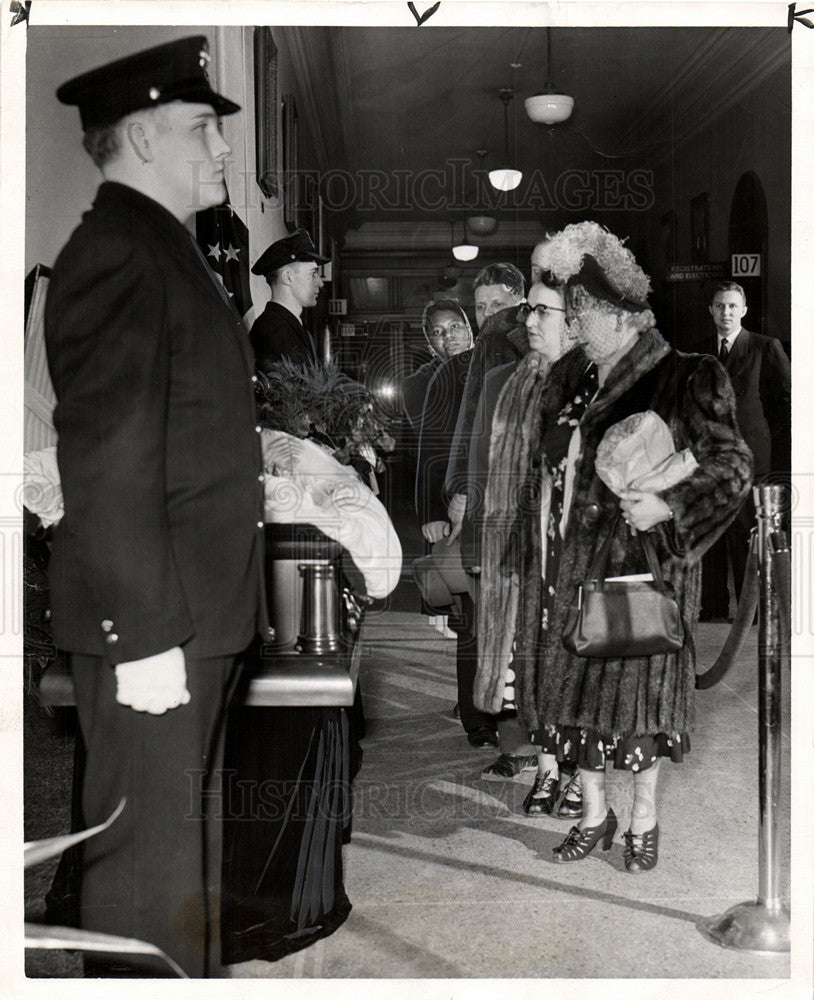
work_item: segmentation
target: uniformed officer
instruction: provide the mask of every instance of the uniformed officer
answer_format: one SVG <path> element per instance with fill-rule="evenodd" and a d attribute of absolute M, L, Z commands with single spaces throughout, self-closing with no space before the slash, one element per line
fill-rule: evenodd
<path fill-rule="evenodd" d="M 297 364 L 318 362 L 319 358 L 313 337 L 304 327 L 301 320 L 303 309 L 314 306 L 324 282 L 319 268 L 330 259 L 318 254 L 307 230 L 299 229 L 292 234 L 271 244 L 253 265 L 252 272 L 266 277 L 271 289 L 271 299 L 252 327 L 250 335 L 258 369 L 262 371 L 285 357 Z"/>
<path fill-rule="evenodd" d="M 239 655 L 265 620 L 261 566 L 262 514 L 260 447 L 253 400 L 253 358 L 240 320 L 185 225 L 195 212 L 225 200 L 224 165 L 230 152 L 219 121 L 240 107 L 212 90 L 207 76 L 208 46 L 203 36 L 173 41 L 85 73 L 59 88 L 58 100 L 79 107 L 86 148 L 103 175 L 94 203 L 58 257 L 52 274 L 44 319 L 48 360 L 57 398 L 55 420 L 66 515 L 55 533 L 50 571 L 54 635 L 58 646 L 70 651 L 79 719 L 88 754 L 82 803 L 88 827 L 104 820 L 126 795 L 126 808 L 110 829 L 86 843 L 81 913 L 85 928 L 144 939 L 159 946 L 192 977 L 219 973 L 220 824 L 209 805 L 212 775 L 219 765 L 225 707 Z M 112 974 L 134 974 L 130 963 Z"/>

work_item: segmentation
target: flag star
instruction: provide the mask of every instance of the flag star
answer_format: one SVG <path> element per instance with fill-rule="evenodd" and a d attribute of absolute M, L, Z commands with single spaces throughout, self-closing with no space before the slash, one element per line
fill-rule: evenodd
<path fill-rule="evenodd" d="M 219 262 L 222 255 L 221 247 L 219 242 L 214 245 L 209 245 L 209 251 L 207 255 L 211 257 L 217 262 Z"/>
<path fill-rule="evenodd" d="M 234 248 L 230 242 L 229 246 L 224 251 L 226 257 L 225 264 L 232 260 L 237 261 L 240 250 L 240 248 Z"/>

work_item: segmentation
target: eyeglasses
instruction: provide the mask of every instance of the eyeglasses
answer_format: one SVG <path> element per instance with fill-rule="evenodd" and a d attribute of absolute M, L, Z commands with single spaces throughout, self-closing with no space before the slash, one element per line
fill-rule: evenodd
<path fill-rule="evenodd" d="M 557 312 L 566 313 L 566 308 L 556 307 L 540 303 L 533 307 L 528 303 L 524 303 L 519 306 L 517 316 L 517 320 L 521 322 L 525 321 L 531 313 L 541 318 L 545 316 L 547 312 Z"/>
<path fill-rule="evenodd" d="M 429 331 L 429 335 L 434 337 L 441 338 L 447 335 L 455 335 L 462 332 L 466 332 L 467 328 L 463 322 L 457 321 L 459 322 L 454 322 L 445 327 L 440 327 L 434 328 Z"/>

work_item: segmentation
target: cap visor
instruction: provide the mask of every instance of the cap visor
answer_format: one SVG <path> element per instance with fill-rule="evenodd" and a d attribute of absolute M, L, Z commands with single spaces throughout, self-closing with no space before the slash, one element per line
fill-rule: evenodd
<path fill-rule="evenodd" d="M 212 94 L 212 104 L 213 108 L 219 116 L 225 116 L 233 114 L 241 110 L 240 105 L 218 94 Z"/>

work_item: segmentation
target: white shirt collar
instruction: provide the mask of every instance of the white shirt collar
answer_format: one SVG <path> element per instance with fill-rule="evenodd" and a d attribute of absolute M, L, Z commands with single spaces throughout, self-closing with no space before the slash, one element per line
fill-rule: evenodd
<path fill-rule="evenodd" d="M 728 350 L 731 350 L 736 340 L 742 329 L 740 326 L 738 329 L 727 337 L 722 337 L 718 331 L 717 335 L 718 345 L 719 352 L 721 347 L 722 342 L 726 341 Z"/>

